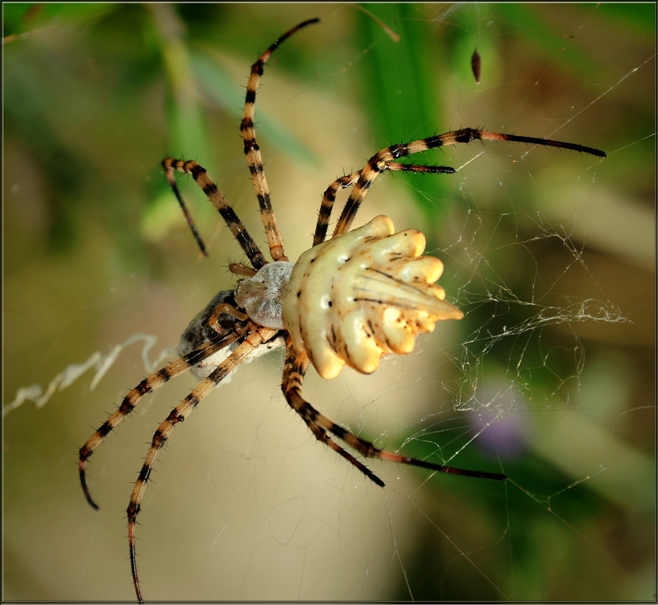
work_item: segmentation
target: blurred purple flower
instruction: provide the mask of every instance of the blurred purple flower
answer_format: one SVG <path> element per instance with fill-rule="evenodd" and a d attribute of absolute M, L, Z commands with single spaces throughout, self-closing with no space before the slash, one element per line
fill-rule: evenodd
<path fill-rule="evenodd" d="M 530 426 L 526 418 L 526 411 L 519 393 L 508 383 L 498 380 L 485 381 L 477 390 L 476 399 L 480 404 L 479 409 L 471 411 L 470 423 L 477 431 L 481 431 L 475 441 L 478 448 L 487 456 L 495 456 L 505 460 L 517 459 L 523 456 L 529 449 L 528 445 Z"/>

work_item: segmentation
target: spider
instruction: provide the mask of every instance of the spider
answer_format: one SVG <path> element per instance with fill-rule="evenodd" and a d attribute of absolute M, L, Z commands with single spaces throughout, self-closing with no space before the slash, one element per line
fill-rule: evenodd
<path fill-rule="evenodd" d="M 605 158 L 605 152 L 571 143 L 467 128 L 385 148 L 370 158 L 363 169 L 337 179 L 324 192 L 311 248 L 293 264 L 285 254 L 272 206 L 254 128 L 255 98 L 265 63 L 280 44 L 296 32 L 320 20 L 311 18 L 290 29 L 272 44 L 251 67 L 240 131 L 273 262 L 269 262 L 205 170 L 197 162 L 166 158 L 161 164 L 203 255 L 207 253 L 174 179 L 174 171 L 190 174 L 221 215 L 252 266 L 231 262 L 229 270 L 242 278 L 234 290 L 220 291 L 186 328 L 178 347 L 181 357 L 140 382 L 79 451 L 79 476 L 88 504 L 97 509 L 87 486 L 86 462 L 108 434 L 129 414 L 143 397 L 189 369 L 201 383 L 158 426 L 131 495 L 127 511 L 131 572 L 137 599 L 143 602 L 136 565 L 135 528 L 148 480 L 159 452 L 173 431 L 211 391 L 240 365 L 281 346 L 286 349 L 281 388 L 287 402 L 317 438 L 363 473 L 371 481 L 382 488 L 385 482 L 335 440 L 341 441 L 364 457 L 417 466 L 433 471 L 499 481 L 507 480 L 504 474 L 456 468 L 382 450 L 330 420 L 302 397 L 302 382 L 310 363 L 325 380 L 336 377 L 346 365 L 363 373 L 374 373 L 384 355 L 410 353 L 419 334 L 433 331 L 436 321 L 462 318 L 464 313 L 445 300 L 445 289 L 435 284 L 444 269 L 440 259 L 422 255 L 426 240 L 421 232 L 411 229 L 395 233 L 391 219 L 380 215 L 359 229 L 350 230 L 356 214 L 373 181 L 386 171 L 453 174 L 454 168 L 399 163 L 400 158 L 442 146 L 481 140 L 495 140 L 564 148 Z M 353 188 L 330 239 L 325 241 L 337 191 Z"/>

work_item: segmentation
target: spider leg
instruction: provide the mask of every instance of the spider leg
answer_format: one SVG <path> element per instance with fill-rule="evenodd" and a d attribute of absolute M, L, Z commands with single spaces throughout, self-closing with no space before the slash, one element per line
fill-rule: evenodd
<path fill-rule="evenodd" d="M 220 303 L 215 309 L 209 319 L 208 323 L 218 334 L 222 334 L 224 330 L 219 322 L 219 316 L 222 314 L 227 314 L 241 321 L 248 320 L 248 315 L 239 311 L 237 308 L 227 303 Z"/>
<path fill-rule="evenodd" d="M 229 263 L 228 267 L 230 272 L 236 275 L 240 275 L 244 276 L 249 277 L 255 276 L 257 272 L 256 270 L 241 263 Z"/>
<path fill-rule="evenodd" d="M 357 181 L 362 171 L 358 171 L 351 174 L 340 177 L 330 184 L 328 188 L 324 192 L 319 212 L 312 246 L 315 246 L 325 241 L 327 231 L 336 196 L 339 189 L 344 189 L 353 186 Z"/>
<path fill-rule="evenodd" d="M 99 508 L 91 497 L 86 478 L 86 464 L 88 459 L 107 436 L 135 407 L 143 396 L 156 390 L 173 378 L 183 373 L 203 360 L 236 341 L 240 336 L 240 332 L 236 331 L 228 334 L 211 342 L 205 343 L 182 357 L 172 362 L 143 380 L 125 396 L 121 404 L 86 442 L 79 452 L 79 473 L 82 488 L 88 503 L 95 509 Z"/>
<path fill-rule="evenodd" d="M 205 245 L 197 229 L 193 219 L 186 204 L 185 203 L 173 176 L 173 172 L 169 170 L 165 167 L 166 172 L 166 176 L 170 185 L 181 208 L 192 233 L 200 249 L 202 256 L 207 257 L 208 255 Z"/>
<path fill-rule="evenodd" d="M 204 168 L 194 161 L 188 161 L 170 158 L 165 158 L 162 163 L 168 181 L 181 207 L 185 206 L 173 174 L 175 170 L 192 175 L 195 181 L 218 211 L 254 267 L 258 270 L 267 263 L 262 253 L 242 222 L 209 176 Z M 197 240 L 200 244 L 202 252 L 206 255 L 205 248 L 196 233 Z"/>
<path fill-rule="evenodd" d="M 299 414 L 288 395 L 291 391 L 296 390 L 301 391 L 301 383 L 306 370 L 308 366 L 308 359 L 305 355 L 301 356 L 296 353 L 292 346 L 287 346 L 286 356 L 282 384 L 282 389 L 290 406 Z M 344 458 L 379 486 L 384 487 L 384 483 L 369 469 L 352 455 L 331 439 L 327 432 L 315 423 L 308 417 L 300 414 L 302 419 L 318 440 L 324 443 L 338 454 Z"/>
<path fill-rule="evenodd" d="M 294 27 L 277 39 L 258 59 L 252 66 L 247 86 L 243 116 L 240 127 L 241 134 L 244 142 L 244 150 L 260 208 L 262 221 L 267 235 L 271 256 L 274 261 L 281 260 L 287 260 L 271 203 L 269 188 L 266 179 L 259 147 L 256 142 L 254 124 L 255 104 L 256 94 L 263 71 L 265 63 L 280 44 L 299 30 L 311 24 L 317 23 L 319 19 L 315 18 L 303 22 Z"/>
<path fill-rule="evenodd" d="M 335 180 L 326 190 L 323 195 L 312 246 L 315 246 L 325 241 L 327 231 L 333 207 L 338 190 L 347 188 L 356 184 L 362 171 L 358 171 L 348 175 L 346 175 Z M 427 173 L 434 173 L 451 174 L 455 173 L 454 168 L 443 166 L 427 166 L 408 164 L 403 164 L 392 162 L 387 162 L 382 170 Z"/>
<path fill-rule="evenodd" d="M 362 472 L 375 483 L 382 488 L 385 485 L 381 479 L 352 455 L 331 439 L 331 438 L 326 431 L 306 418 L 301 417 L 319 441 L 324 443 Z"/>
<path fill-rule="evenodd" d="M 534 145 L 556 147 L 586 153 L 600 157 L 606 157 L 605 153 L 600 150 L 575 144 L 548 139 L 490 132 L 477 129 L 466 128 L 460 130 L 410 142 L 405 144 L 392 145 L 372 156 L 362 171 L 346 204 L 336 226 L 333 237 L 344 234 L 349 230 L 361 203 L 373 181 L 385 170 L 387 163 L 409 155 L 444 146 L 470 142 L 476 140 L 504 141 Z"/>
<path fill-rule="evenodd" d="M 371 443 L 357 436 L 329 419 L 319 412 L 301 396 L 301 390 L 304 374 L 308 364 L 308 360 L 305 354 L 300 354 L 294 350 L 290 341 L 286 343 L 287 351 L 284 369 L 282 389 L 289 404 L 303 419 L 319 440 L 324 442 L 353 464 L 369 478 L 378 485 L 383 487 L 384 483 L 370 470 L 329 439 L 326 433 L 330 433 L 341 440 L 367 458 L 373 458 L 425 468 L 434 471 L 477 478 L 501 481 L 508 479 L 504 474 L 463 469 L 400 455 L 377 448 Z"/>
<path fill-rule="evenodd" d="M 132 492 L 127 510 L 130 559 L 134 586 L 139 603 L 143 603 L 139 582 L 136 564 L 136 551 L 135 536 L 136 520 L 140 510 L 147 483 L 160 450 L 164 446 L 177 424 L 183 421 L 192 411 L 219 383 L 259 345 L 277 335 L 277 330 L 261 327 L 251 321 L 248 325 L 248 331 L 244 340 L 224 361 L 183 400 L 172 411 L 155 432 L 145 460 Z"/>

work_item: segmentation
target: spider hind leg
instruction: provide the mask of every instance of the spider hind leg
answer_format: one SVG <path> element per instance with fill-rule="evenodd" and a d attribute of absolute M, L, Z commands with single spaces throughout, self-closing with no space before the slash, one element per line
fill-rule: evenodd
<path fill-rule="evenodd" d="M 497 133 L 471 128 L 464 128 L 459 130 L 433 136 L 403 144 L 392 145 L 380 151 L 369 159 L 359 176 L 338 220 L 333 237 L 342 235 L 348 232 L 363 200 L 375 179 L 383 172 L 387 170 L 387 165 L 400 158 L 445 146 L 471 142 L 476 140 L 485 141 L 505 141 L 513 143 L 520 143 L 542 147 L 555 147 L 592 155 L 602 158 L 606 157 L 606 153 L 597 149 L 567 142 L 511 134 Z M 398 170 L 411 170 L 406 168 Z"/>
<path fill-rule="evenodd" d="M 296 352 L 288 340 L 282 387 L 283 393 L 290 406 L 299 414 L 318 440 L 324 443 L 348 461 L 378 486 L 385 487 L 384 482 L 373 472 L 332 440 L 327 433 L 331 433 L 366 458 L 375 458 L 385 461 L 420 467 L 433 471 L 495 481 L 506 481 L 507 476 L 499 473 L 463 469 L 442 464 L 438 464 L 382 450 L 337 424 L 316 410 L 301 394 L 303 377 L 309 363 L 306 355 Z"/>

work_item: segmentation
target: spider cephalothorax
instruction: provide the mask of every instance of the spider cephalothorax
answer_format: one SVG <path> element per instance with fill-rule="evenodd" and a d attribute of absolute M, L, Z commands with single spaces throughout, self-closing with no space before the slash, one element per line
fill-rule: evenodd
<path fill-rule="evenodd" d="M 287 347 L 281 387 L 286 400 L 315 436 L 379 486 L 385 486 L 380 478 L 333 439 L 337 438 L 364 457 L 412 465 L 436 471 L 492 480 L 506 480 L 504 474 L 461 469 L 380 450 L 323 415 L 302 397 L 302 381 L 309 363 L 326 379 L 336 377 L 346 365 L 366 374 L 376 370 L 383 355 L 410 353 L 419 333 L 433 331 L 436 321 L 462 318 L 462 312 L 445 300 L 445 290 L 434 283 L 442 273 L 443 263 L 432 256 L 422 256 L 426 240 L 419 231 L 409 229 L 395 234 L 391 220 L 381 215 L 361 228 L 349 231 L 360 205 L 377 176 L 388 171 L 445 174 L 455 173 L 453 168 L 400 163 L 398 159 L 437 147 L 480 140 L 505 141 L 563 148 L 605 157 L 604 152 L 588 147 L 546 139 L 489 132 L 468 128 L 385 148 L 373 156 L 360 171 L 336 179 L 324 192 L 312 246 L 295 264 L 287 260 L 275 219 L 253 123 L 256 93 L 266 60 L 285 39 L 319 19 L 311 19 L 294 27 L 273 43 L 252 66 L 240 129 L 273 263 L 268 264 L 260 249 L 202 166 L 196 162 L 166 158 L 162 163 L 167 178 L 187 218 L 203 254 L 207 254 L 176 185 L 174 170 L 190 174 L 219 212 L 252 265 L 230 264 L 230 271 L 244 277 L 234 291 L 220 291 L 185 329 L 178 349 L 181 357 L 147 378 L 129 392 L 120 405 L 79 450 L 79 471 L 82 487 L 89 504 L 96 508 L 86 482 L 86 462 L 105 437 L 133 410 L 141 398 L 189 369 L 201 382 L 158 426 L 134 487 L 127 510 L 130 557 L 133 581 L 138 601 L 143 601 L 136 568 L 135 528 L 146 486 L 159 452 L 176 426 L 223 380 L 241 365 L 277 347 Z M 353 188 L 329 241 L 325 238 L 337 190 Z"/>

